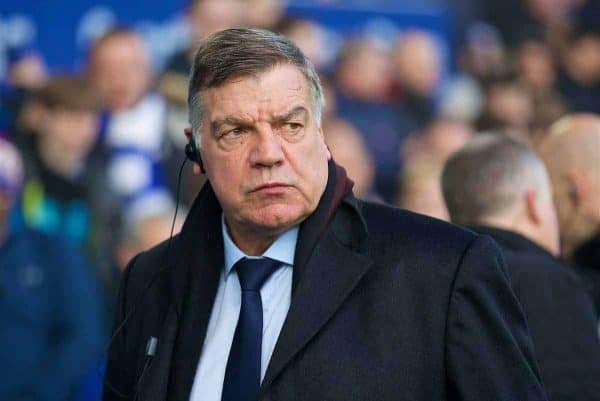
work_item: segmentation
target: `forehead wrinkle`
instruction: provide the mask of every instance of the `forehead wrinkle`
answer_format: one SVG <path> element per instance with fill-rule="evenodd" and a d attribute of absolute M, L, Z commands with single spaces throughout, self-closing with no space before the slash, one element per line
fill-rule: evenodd
<path fill-rule="evenodd" d="M 308 83 L 303 75 L 299 73 L 281 86 L 277 86 L 281 82 L 273 82 L 267 74 L 253 76 L 235 77 L 229 80 L 222 86 L 207 89 L 206 92 L 211 94 L 204 99 L 205 102 L 209 96 L 212 100 L 213 105 L 211 109 L 215 112 L 210 118 L 216 121 L 221 121 L 229 117 L 249 123 L 255 123 L 259 121 L 266 121 L 286 115 L 291 109 L 303 106 L 309 116 L 311 111 L 311 101 L 308 97 Z"/>

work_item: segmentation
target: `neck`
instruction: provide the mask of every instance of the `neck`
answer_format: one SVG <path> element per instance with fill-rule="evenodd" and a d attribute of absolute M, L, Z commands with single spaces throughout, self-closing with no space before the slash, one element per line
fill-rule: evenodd
<path fill-rule="evenodd" d="M 267 234 L 263 232 L 259 232 L 258 230 L 244 230 L 228 223 L 226 225 L 229 234 L 232 240 L 240 250 L 249 256 L 261 256 L 275 241 L 280 234 L 281 233 L 271 234 Z"/>
<path fill-rule="evenodd" d="M 556 249 L 543 238 L 535 227 L 530 224 L 520 221 L 520 219 L 512 219 L 509 217 L 492 217 L 486 219 L 481 223 L 483 224 L 513 232 L 519 234 L 524 237 L 533 242 L 553 255 L 558 256 L 561 250 Z"/>

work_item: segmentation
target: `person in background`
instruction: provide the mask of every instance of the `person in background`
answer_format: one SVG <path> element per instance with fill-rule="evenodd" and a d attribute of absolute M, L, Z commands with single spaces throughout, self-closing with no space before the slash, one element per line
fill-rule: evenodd
<path fill-rule="evenodd" d="M 507 134 L 519 140 L 527 142 L 531 140 L 530 136 L 529 129 L 534 117 L 534 105 L 532 96 L 530 90 L 521 81 L 516 71 L 511 68 L 507 69 L 487 78 L 484 83 L 485 103 L 480 117 L 476 124 L 478 131 L 490 131 L 501 130 Z"/>
<path fill-rule="evenodd" d="M 311 61 L 319 73 L 322 74 L 330 68 L 335 57 L 336 51 L 328 41 L 329 38 L 325 27 L 314 21 L 308 19 L 294 18 L 288 18 L 281 21 L 279 29 L 279 33 L 285 36 L 294 42 L 307 56 Z"/>
<path fill-rule="evenodd" d="M 272 30 L 276 28 L 283 17 L 285 12 L 286 1 L 280 0 L 241 0 L 241 5 L 240 9 L 244 11 L 241 13 L 242 25 L 248 27 L 267 29 Z"/>
<path fill-rule="evenodd" d="M 108 155 L 107 166 L 109 188 L 125 200 L 150 187 L 164 184 L 164 175 L 160 164 L 163 150 L 166 106 L 162 96 L 152 90 L 154 77 L 148 51 L 140 36 L 130 30 L 123 28 L 116 28 L 106 33 L 91 46 L 87 62 L 87 77 L 95 89 L 99 92 L 108 113 L 102 127 L 101 142 Z"/>
<path fill-rule="evenodd" d="M 547 167 L 553 186 L 554 200 L 557 208 L 562 244 L 563 255 L 572 263 L 588 284 L 598 312 L 600 311 L 600 116 L 595 114 L 570 114 L 553 124 L 546 136 L 539 144 L 539 151 Z"/>
<path fill-rule="evenodd" d="M 391 53 L 385 47 L 371 40 L 363 39 L 357 39 L 347 43 L 340 53 L 334 73 L 336 94 L 336 105 L 339 117 L 348 121 L 364 135 L 367 146 L 374 157 L 376 165 L 375 189 L 388 202 L 392 200 L 396 189 L 396 174 L 401 165 L 398 159 L 398 153 L 403 137 L 410 132 L 403 132 L 399 125 L 397 109 L 390 101 L 390 93 L 393 81 Z"/>
<path fill-rule="evenodd" d="M 323 130 L 326 144 L 334 159 L 338 164 L 346 169 L 349 177 L 354 183 L 353 191 L 356 197 L 361 199 L 378 200 L 379 198 L 374 191 L 374 184 L 375 166 L 373 158 L 366 146 L 363 138 L 360 132 L 348 122 L 341 119 L 330 119 L 323 122 Z"/>
<path fill-rule="evenodd" d="M 26 130 L 30 118 L 35 118 L 31 113 L 35 114 L 35 111 L 27 111 L 28 101 L 33 92 L 43 86 L 48 79 L 48 74 L 47 67 L 43 58 L 37 51 L 28 47 L 9 47 L 7 50 L 7 69 L 5 77 L 0 77 L 0 129 L 14 136 L 21 130 Z"/>
<path fill-rule="evenodd" d="M 442 195 L 439 181 L 441 173 L 441 169 L 439 165 L 431 163 L 424 159 L 417 159 L 409 161 L 405 164 L 399 176 L 399 192 L 395 204 L 401 208 L 440 219 L 448 221 L 449 217 Z"/>
<path fill-rule="evenodd" d="M 399 176 L 399 191 L 395 204 L 402 208 L 434 217 L 444 220 L 449 220 L 448 214 L 441 190 L 440 179 L 443 166 L 450 155 L 462 147 L 474 135 L 470 126 L 455 120 L 445 119 L 437 119 L 426 126 L 421 132 L 412 133 L 403 144 L 401 157 L 404 161 L 404 167 Z"/>
<path fill-rule="evenodd" d="M 512 286 L 524 310 L 534 345 L 534 351 L 550 401 L 583 401 L 600 400 L 600 345 L 592 301 L 576 274 L 558 258 L 560 253 L 558 224 L 552 197 L 551 185 L 543 163 L 529 147 L 502 134 L 480 134 L 450 158 L 444 168 L 442 179 L 443 193 L 452 222 L 469 226 L 478 233 L 491 236 L 501 247 Z"/>
<path fill-rule="evenodd" d="M 400 125 L 410 132 L 421 129 L 431 121 L 435 114 L 435 102 L 443 71 L 443 59 L 440 44 L 433 35 L 425 31 L 410 31 L 401 35 L 397 42 L 393 53 L 394 71 L 396 79 L 400 87 L 401 94 L 400 119 Z"/>
<path fill-rule="evenodd" d="M 114 254 L 119 271 L 123 272 L 133 257 L 139 253 L 147 250 L 170 237 L 172 225 L 173 227 L 173 236 L 180 232 L 186 212 L 180 209 L 175 216 L 175 205 L 168 191 L 161 191 L 154 191 L 144 194 L 131 202 L 123 211 L 123 221 L 120 238 L 117 242 Z"/>
<path fill-rule="evenodd" d="M 16 148 L 4 139 L 0 139 L 0 312 L 3 322 L 0 326 L 0 363 L 4 367 L 0 384 L 0 400 L 62 401 L 68 399 L 87 369 L 96 361 L 103 349 L 105 336 L 101 296 L 98 286 L 81 252 L 56 236 L 47 235 L 12 223 L 9 217 L 17 201 L 23 178 L 22 162 Z"/>
<path fill-rule="evenodd" d="M 562 68 L 558 83 L 558 87 L 564 98 L 568 101 L 570 109 L 575 112 L 583 112 L 600 113 L 600 33 L 596 32 L 575 32 L 570 38 L 567 46 L 563 51 L 562 64 Z"/>
<path fill-rule="evenodd" d="M 84 79 L 69 77 L 54 77 L 36 94 L 35 99 L 42 107 L 41 121 L 32 145 L 23 149 L 26 169 L 26 178 L 21 204 L 25 224 L 29 227 L 47 233 L 61 236 L 86 253 L 95 266 L 103 283 L 110 286 L 112 274 L 110 264 L 111 224 L 116 219 L 119 206 L 117 196 L 110 190 L 105 172 L 105 156 L 100 152 L 92 152 L 98 138 L 100 114 L 102 103 L 96 91 Z"/>

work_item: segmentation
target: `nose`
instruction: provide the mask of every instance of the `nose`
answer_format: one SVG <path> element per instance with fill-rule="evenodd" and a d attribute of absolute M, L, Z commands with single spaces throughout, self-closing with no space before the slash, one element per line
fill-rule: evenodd
<path fill-rule="evenodd" d="M 265 128 L 257 129 L 255 142 L 252 147 L 250 160 L 253 166 L 260 167 L 272 167 L 282 163 L 284 159 L 284 153 L 282 147 L 281 138 L 274 132 L 270 126 Z"/>

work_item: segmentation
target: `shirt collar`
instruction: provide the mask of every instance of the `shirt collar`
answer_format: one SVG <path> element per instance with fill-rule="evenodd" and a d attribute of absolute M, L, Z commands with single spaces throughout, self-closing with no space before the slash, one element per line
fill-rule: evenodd
<path fill-rule="evenodd" d="M 286 265 L 292 266 L 294 261 L 296 245 L 298 233 L 298 226 L 294 226 L 279 236 L 275 241 L 264 253 L 261 257 L 267 257 L 278 261 Z M 235 264 L 241 259 L 245 257 L 250 259 L 259 257 L 249 256 L 239 249 L 230 237 L 223 214 L 221 219 L 223 242 L 224 240 L 224 264 L 226 275 L 228 275 Z"/>

